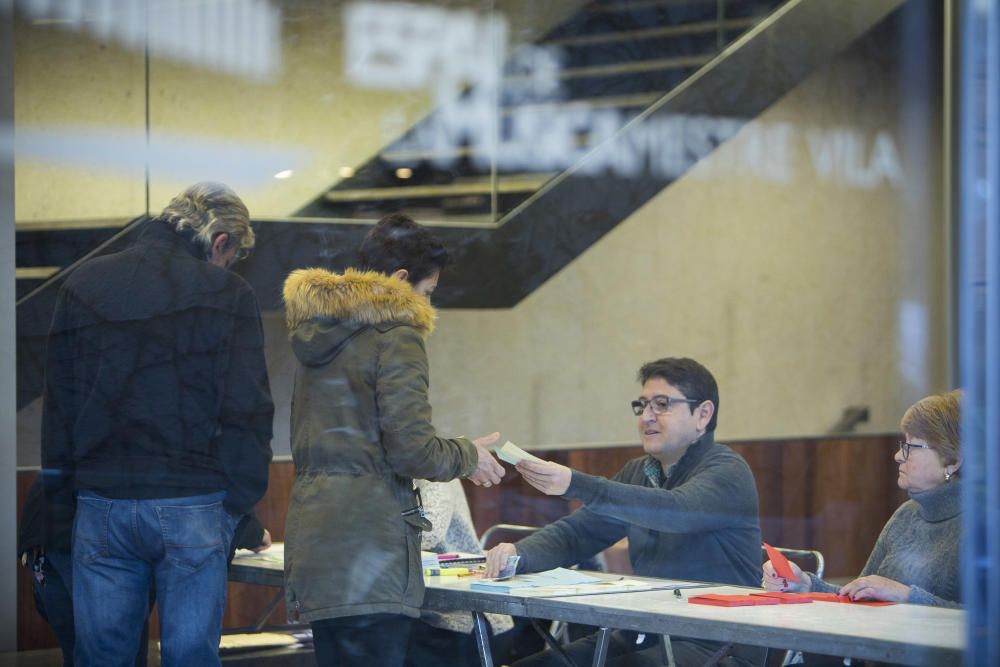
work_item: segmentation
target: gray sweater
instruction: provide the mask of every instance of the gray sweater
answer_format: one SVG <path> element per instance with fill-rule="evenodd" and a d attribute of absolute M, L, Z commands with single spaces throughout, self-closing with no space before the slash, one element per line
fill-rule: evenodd
<path fill-rule="evenodd" d="M 761 576 L 761 540 L 758 515 L 758 498 L 753 476 L 747 463 L 727 446 L 715 443 L 712 433 L 708 433 L 692 445 L 657 488 L 644 472 L 653 457 L 645 456 L 630 461 L 611 480 L 574 471 L 566 497 L 582 500 L 585 506 L 516 544 L 521 560 L 519 571 L 532 572 L 576 564 L 628 536 L 631 566 L 636 575 L 758 586 Z"/>
<path fill-rule="evenodd" d="M 910 493 L 910 499 L 900 506 L 884 527 L 860 576 L 879 575 L 912 587 L 908 603 L 957 608 L 961 606 L 960 546 L 961 540 L 961 492 L 959 482 L 944 484 L 928 491 Z M 836 592 L 841 588 L 808 574 L 811 591 Z"/>

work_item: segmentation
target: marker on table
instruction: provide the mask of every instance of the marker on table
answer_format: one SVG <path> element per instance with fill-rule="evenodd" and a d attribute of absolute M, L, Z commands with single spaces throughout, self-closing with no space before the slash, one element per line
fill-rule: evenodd
<path fill-rule="evenodd" d="M 460 558 L 460 554 L 441 554 L 437 556 L 439 561 L 456 559 Z"/>
<path fill-rule="evenodd" d="M 471 574 L 469 568 L 461 567 L 450 567 L 448 568 L 429 568 L 425 569 L 424 574 L 427 576 L 466 576 Z"/>

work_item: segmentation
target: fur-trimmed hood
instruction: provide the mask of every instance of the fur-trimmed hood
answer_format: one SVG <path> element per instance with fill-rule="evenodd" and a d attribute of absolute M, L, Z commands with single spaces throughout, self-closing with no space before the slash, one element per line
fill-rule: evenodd
<path fill-rule="evenodd" d="M 287 324 L 294 351 L 301 361 L 310 365 L 324 365 L 360 329 L 368 326 L 391 325 L 410 325 L 426 338 L 433 330 L 436 312 L 427 299 L 414 292 L 410 284 L 404 280 L 376 272 L 364 272 L 348 268 L 342 275 L 318 268 L 293 271 L 284 283 L 283 293 Z"/>
<path fill-rule="evenodd" d="M 404 280 L 376 272 L 363 272 L 348 268 L 342 275 L 317 268 L 294 270 L 285 281 L 283 291 L 288 329 L 293 332 L 304 322 L 317 317 L 350 321 L 369 325 L 397 323 L 413 326 L 426 338 L 433 330 L 436 311 L 425 298 L 414 292 L 411 285 Z"/>

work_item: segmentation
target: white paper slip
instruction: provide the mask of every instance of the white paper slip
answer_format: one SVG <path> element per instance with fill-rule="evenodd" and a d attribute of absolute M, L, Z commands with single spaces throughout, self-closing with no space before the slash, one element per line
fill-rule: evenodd
<path fill-rule="evenodd" d="M 233 560 L 239 562 L 260 562 L 283 563 L 284 559 L 284 543 L 274 543 L 272 546 L 258 553 L 248 549 L 237 549 Z"/>
<path fill-rule="evenodd" d="M 519 594 L 532 597 L 567 597 L 613 593 L 636 592 L 675 588 L 671 586 L 659 583 L 625 579 L 616 581 L 607 580 L 596 583 L 589 583 L 573 585 L 560 585 L 538 586 L 519 591 Z"/>
<path fill-rule="evenodd" d="M 538 463 L 544 462 L 543 460 L 531 454 L 526 452 L 510 441 L 506 441 L 502 447 L 493 447 L 498 458 L 510 464 L 515 465 L 522 460 L 526 460 Z"/>
<path fill-rule="evenodd" d="M 536 573 L 521 575 L 521 578 L 530 581 L 536 586 L 545 586 L 578 585 L 585 584 L 589 585 L 601 583 L 606 580 L 578 571 L 565 568 L 557 568 L 550 570 Z"/>

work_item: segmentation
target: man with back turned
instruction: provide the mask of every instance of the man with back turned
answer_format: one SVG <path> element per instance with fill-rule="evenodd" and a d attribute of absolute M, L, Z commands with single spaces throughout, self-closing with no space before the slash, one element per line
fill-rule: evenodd
<path fill-rule="evenodd" d="M 90 260 L 75 269 L 60 290 L 49 338 L 43 412 L 42 463 L 52 529 L 73 519 L 72 570 L 77 665 L 132 665 L 146 620 L 151 586 L 156 586 L 163 665 L 219 665 L 218 646 L 227 585 L 226 560 L 235 527 L 266 491 L 273 410 L 265 364 L 263 335 L 256 297 L 247 282 L 227 269 L 253 247 L 255 239 L 246 206 L 232 190 L 221 184 L 199 182 L 174 198 L 157 218 L 142 222 L 137 241 L 123 250 Z"/>

